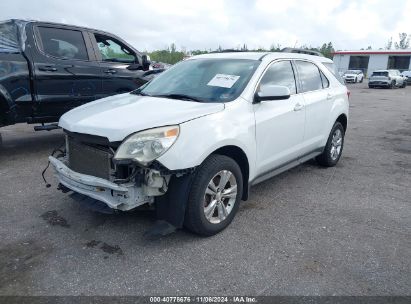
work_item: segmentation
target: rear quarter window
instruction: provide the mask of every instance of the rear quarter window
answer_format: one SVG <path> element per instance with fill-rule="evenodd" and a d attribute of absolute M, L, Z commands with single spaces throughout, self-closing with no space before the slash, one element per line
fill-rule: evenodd
<path fill-rule="evenodd" d="M 388 72 L 373 72 L 372 76 L 383 76 L 388 77 Z"/>
<path fill-rule="evenodd" d="M 328 69 L 341 84 L 345 85 L 345 81 L 343 79 L 340 74 L 335 71 L 335 67 L 333 63 L 325 62 L 321 63 Z"/>

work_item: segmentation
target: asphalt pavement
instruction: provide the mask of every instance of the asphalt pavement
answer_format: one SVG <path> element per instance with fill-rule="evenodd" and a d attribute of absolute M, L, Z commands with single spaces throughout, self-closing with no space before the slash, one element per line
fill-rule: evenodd
<path fill-rule="evenodd" d="M 311 161 L 256 186 L 252 190 L 249 201 L 243 202 L 233 223 L 223 232 L 213 237 L 202 238 L 183 230 L 156 241 L 147 241 L 142 235 L 154 222 L 153 214 L 145 210 L 111 215 L 100 214 L 90 211 L 56 189 L 57 183 L 50 169 L 45 176 L 52 186 L 47 189 L 40 175 L 47 163 L 47 155 L 64 141 L 61 130 L 46 132 L 34 132 L 32 126 L 23 124 L 1 128 L 2 142 L 0 151 L 0 295 L 268 295 L 411 295 L 411 87 L 404 89 L 368 89 L 366 83 L 349 85 L 351 92 L 349 125 L 342 159 L 335 168 L 321 168 Z"/>

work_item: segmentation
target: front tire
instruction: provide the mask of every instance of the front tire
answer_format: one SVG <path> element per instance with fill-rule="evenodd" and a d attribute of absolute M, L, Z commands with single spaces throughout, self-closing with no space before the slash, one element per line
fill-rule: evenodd
<path fill-rule="evenodd" d="M 335 166 L 338 162 L 341 156 L 343 148 L 344 142 L 344 137 L 345 133 L 344 128 L 340 122 L 336 122 L 333 127 L 331 131 L 325 147 L 323 153 L 316 158 L 316 160 L 319 164 L 323 166 L 330 167 Z"/>
<path fill-rule="evenodd" d="M 230 224 L 238 210 L 243 190 L 243 177 L 239 165 L 232 159 L 226 156 L 220 155 L 210 155 L 198 169 L 195 176 L 190 190 L 185 217 L 184 226 L 189 230 L 197 234 L 205 236 L 210 236 L 216 234 L 224 229 Z"/>

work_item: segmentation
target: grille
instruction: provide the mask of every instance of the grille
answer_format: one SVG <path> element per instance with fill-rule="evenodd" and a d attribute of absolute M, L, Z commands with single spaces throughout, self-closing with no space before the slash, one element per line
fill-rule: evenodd
<path fill-rule="evenodd" d="M 68 139 L 68 154 L 69 168 L 76 172 L 97 177 L 103 178 L 109 180 L 110 175 L 111 159 L 111 154 L 103 147 L 98 147 L 86 144 L 75 140 L 69 136 Z"/>

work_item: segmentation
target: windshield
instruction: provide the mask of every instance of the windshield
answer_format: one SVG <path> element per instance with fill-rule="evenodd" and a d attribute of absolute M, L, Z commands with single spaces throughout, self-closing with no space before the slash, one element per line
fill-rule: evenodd
<path fill-rule="evenodd" d="M 205 102 L 226 102 L 231 101 L 238 97 L 244 89 L 260 62 L 256 60 L 232 59 L 193 59 L 180 62 L 137 90 L 131 93 L 160 97 L 183 99 Z"/>
<path fill-rule="evenodd" d="M 372 76 L 383 76 L 387 77 L 388 76 L 388 72 L 373 72 Z"/>

